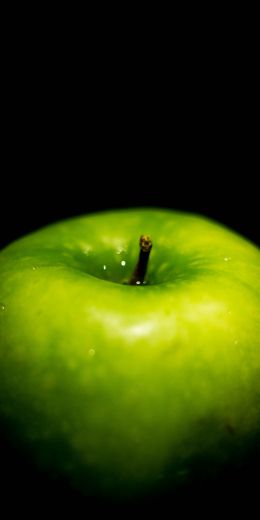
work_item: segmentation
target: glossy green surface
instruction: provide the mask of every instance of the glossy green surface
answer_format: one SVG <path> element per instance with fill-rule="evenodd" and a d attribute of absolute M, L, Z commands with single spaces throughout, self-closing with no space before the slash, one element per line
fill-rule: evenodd
<path fill-rule="evenodd" d="M 52 225 L 14 243 L 0 253 L 0 419 L 9 427 L 40 466 L 64 475 L 85 493 L 117 497 L 132 496 L 169 487 L 206 471 L 213 472 L 224 464 L 239 461 L 260 438 L 260 253 L 255 246 L 220 226 L 201 217 L 162 210 L 137 209 L 110 212 L 77 218 Z M 143 232 L 152 236 L 153 243 L 146 286 L 138 287 L 125 284 L 132 274 L 138 253 L 138 239 Z"/>

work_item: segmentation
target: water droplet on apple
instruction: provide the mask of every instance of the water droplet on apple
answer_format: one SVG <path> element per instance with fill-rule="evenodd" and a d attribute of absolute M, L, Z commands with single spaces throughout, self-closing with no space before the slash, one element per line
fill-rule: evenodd
<path fill-rule="evenodd" d="M 83 249 L 83 253 L 86 255 L 89 255 L 91 251 L 91 247 L 87 245 L 84 245 Z"/>
<path fill-rule="evenodd" d="M 0 305 L 0 309 L 3 311 L 4 311 L 6 307 L 5 306 L 2 302 Z"/>
<path fill-rule="evenodd" d="M 226 262 L 231 260 L 231 257 L 224 257 L 224 261 L 226 261 Z"/>
<path fill-rule="evenodd" d="M 125 266 L 126 265 L 126 261 L 122 260 L 121 263 L 122 266 Z"/>
<path fill-rule="evenodd" d="M 95 351 L 92 347 L 89 351 L 89 356 L 92 357 L 95 355 Z"/>
<path fill-rule="evenodd" d="M 103 265 L 103 270 L 106 270 L 107 268 L 107 266 L 105 265 Z"/>
<path fill-rule="evenodd" d="M 116 252 L 117 255 L 119 255 L 125 252 L 125 249 L 121 248 L 118 248 Z"/>
<path fill-rule="evenodd" d="M 35 268 L 37 267 L 33 266 L 32 269 L 34 271 L 37 269 Z"/>

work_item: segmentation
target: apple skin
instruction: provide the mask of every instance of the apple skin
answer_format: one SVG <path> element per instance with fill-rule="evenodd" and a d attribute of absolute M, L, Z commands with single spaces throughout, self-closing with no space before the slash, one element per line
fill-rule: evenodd
<path fill-rule="evenodd" d="M 166 210 L 147 208 L 113 211 L 79 217 L 51 225 L 13 243 L 0 253 L 0 412 L 1 422 L 15 441 L 37 466 L 51 475 L 60 475 L 86 496 L 108 497 L 115 500 L 171 491 L 201 477 L 212 478 L 222 467 L 234 467 L 260 447 L 260 253 L 256 246 L 216 223 L 199 216 Z M 138 256 L 138 239 L 143 232 L 151 235 L 153 242 L 146 286 L 127 286 Z"/>

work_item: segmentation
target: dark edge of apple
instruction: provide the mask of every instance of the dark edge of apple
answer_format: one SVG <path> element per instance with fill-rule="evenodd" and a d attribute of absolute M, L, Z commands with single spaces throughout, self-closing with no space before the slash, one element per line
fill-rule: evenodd
<path fill-rule="evenodd" d="M 130 277 L 129 285 L 143 285 L 145 282 L 145 275 L 146 275 L 149 258 L 152 247 L 152 243 L 151 238 L 147 235 L 141 235 L 139 242 L 140 249 L 139 256 L 137 263 L 131 278 Z"/>

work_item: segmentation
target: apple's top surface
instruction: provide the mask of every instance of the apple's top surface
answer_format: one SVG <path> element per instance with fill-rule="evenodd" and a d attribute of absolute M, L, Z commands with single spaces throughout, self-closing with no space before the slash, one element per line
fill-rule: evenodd
<path fill-rule="evenodd" d="M 131 209 L 111 211 L 78 217 L 55 223 L 31 234 L 13 243 L 1 253 L 2 257 L 12 259 L 18 269 L 26 268 L 32 270 L 47 268 L 77 270 L 84 274 L 103 280 L 128 285 L 138 257 L 139 249 L 138 243 L 140 235 L 146 234 L 151 237 L 153 244 L 146 276 L 146 285 L 170 284 L 218 273 L 226 274 L 230 277 L 241 276 L 242 272 L 248 270 L 248 264 L 254 264 L 250 268 L 252 278 L 255 270 L 259 268 L 259 250 L 245 239 L 220 225 L 203 217 L 169 210 L 151 209 Z"/>

